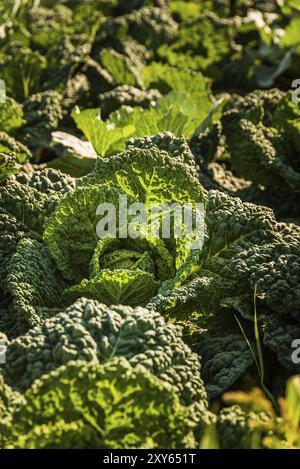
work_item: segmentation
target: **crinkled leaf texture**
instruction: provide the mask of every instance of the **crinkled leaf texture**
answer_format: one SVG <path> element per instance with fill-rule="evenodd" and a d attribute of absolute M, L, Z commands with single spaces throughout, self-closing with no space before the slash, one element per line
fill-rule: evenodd
<path fill-rule="evenodd" d="M 0 449 L 2 449 L 4 444 L 4 436 L 10 430 L 12 422 L 12 414 L 25 404 L 25 400 L 21 394 L 17 392 L 12 390 L 4 381 L 3 377 L 0 373 Z M 3 334 L 0 333 L 0 340 L 5 341 Z"/>
<path fill-rule="evenodd" d="M 200 375 L 200 365 L 198 356 L 192 353 L 188 346 L 182 341 L 182 333 L 180 327 L 167 322 L 160 314 L 140 307 L 134 308 L 127 306 L 114 306 L 108 307 L 95 301 L 82 298 L 63 312 L 50 319 L 45 320 L 43 324 L 32 329 L 25 335 L 10 342 L 7 348 L 4 372 L 7 382 L 14 387 L 23 389 L 29 387 L 34 380 L 66 363 L 72 360 L 82 360 L 103 363 L 117 356 L 122 356 L 128 359 L 132 366 L 142 365 L 155 375 L 176 388 L 182 402 L 189 405 L 197 401 L 201 402 L 204 410 L 206 406 L 206 395 Z"/>
<path fill-rule="evenodd" d="M 37 190 L 41 193 L 51 196 L 51 195 L 58 194 L 62 195 L 74 189 L 75 189 L 75 179 L 70 176 L 65 174 L 58 170 L 55 170 L 50 168 L 50 169 L 37 170 L 33 172 L 28 173 L 22 172 L 15 176 L 14 179 L 21 184 L 27 185 Z"/>
<path fill-rule="evenodd" d="M 296 368 L 291 362 L 291 340 L 297 338 L 299 328 L 300 306 L 298 288 L 300 281 L 299 228 L 295 225 L 277 223 L 270 209 L 246 203 L 216 191 L 209 191 L 206 209 L 206 222 L 208 237 L 201 253 L 198 270 L 193 272 L 193 278 L 177 288 L 173 281 L 167 281 L 161 287 L 158 295 L 150 301 L 147 307 L 163 312 L 172 318 L 179 319 L 185 317 L 199 319 L 200 329 L 201 325 L 200 317 L 212 317 L 213 321 L 208 320 L 204 330 L 195 338 L 193 348 L 203 356 L 204 369 L 203 374 L 210 397 L 220 394 L 238 379 L 252 362 L 253 358 L 243 335 L 234 319 L 234 313 L 238 317 L 249 341 L 253 344 L 254 318 L 254 289 L 257 288 L 256 298 L 258 319 L 261 324 L 262 339 L 267 347 L 278 354 L 279 362 L 289 370 Z M 270 328 L 272 317 L 282 321 L 283 329 L 275 328 L 278 334 Z M 224 323 L 222 327 L 216 326 L 219 317 Z"/>
<path fill-rule="evenodd" d="M 23 163 L 27 162 L 30 158 L 31 157 L 31 153 L 29 149 L 23 144 L 16 140 L 11 136 L 6 133 L 7 132 L 0 131 L 0 152 L 2 152 L 6 154 L 10 154 L 13 153 L 16 157 L 16 158 L 19 163 Z"/>
<path fill-rule="evenodd" d="M 300 116 L 298 104 L 293 102 L 292 93 L 284 93 L 276 89 L 266 91 L 258 90 L 241 97 L 234 94 L 225 107 L 221 120 L 222 135 L 219 142 L 223 141 L 223 148 L 235 173 L 257 184 L 267 187 L 299 192 L 300 188 L 299 156 L 300 134 L 299 120 Z"/>
<path fill-rule="evenodd" d="M 49 254 L 47 247 L 38 241 L 30 239 L 23 239 L 18 244 L 16 251 L 12 257 L 8 268 L 7 285 L 7 291 L 11 296 L 13 308 L 17 315 L 17 322 L 19 330 L 25 330 L 40 323 L 43 319 L 51 314 L 55 314 L 63 304 L 62 294 L 66 284 L 62 278 Z"/>
<path fill-rule="evenodd" d="M 177 271 L 187 276 L 201 248 L 191 249 L 194 243 L 204 238 L 204 229 L 176 238 L 171 225 L 171 239 L 163 239 L 153 235 L 153 230 L 161 236 L 163 217 L 152 215 L 151 208 L 176 203 L 182 207 L 182 200 L 194 208 L 198 204 L 204 205 L 204 191 L 193 175 L 194 169 L 192 157 L 182 140 L 174 138 L 167 133 L 160 137 L 144 143 L 140 140 L 131 143 L 130 147 L 125 153 L 105 159 L 99 159 L 94 171 L 80 182 L 75 191 L 69 192 L 46 223 L 44 237 L 50 252 L 63 276 L 68 280 L 78 284 L 66 291 L 66 297 L 71 301 L 81 296 L 97 299 L 108 304 L 121 303 L 136 305 L 143 305 L 155 294 L 162 280 L 172 278 Z M 126 196 L 128 209 L 133 203 L 142 202 L 148 211 L 146 223 L 136 239 L 124 234 L 118 216 L 124 209 L 120 196 Z M 106 236 L 102 234 L 98 237 L 97 227 L 100 220 L 97 210 L 100 204 L 113 204 L 116 216 L 116 234 Z M 172 210 L 167 207 L 164 212 L 171 215 L 171 224 L 174 224 Z M 127 223 L 133 221 L 135 216 L 129 213 Z"/>
<path fill-rule="evenodd" d="M 197 334 L 191 338 L 194 343 L 193 349 L 201 356 L 203 365 L 201 374 L 204 380 L 209 400 L 221 394 L 232 386 L 239 376 L 243 374 L 253 362 L 253 357 L 237 322 L 233 316 L 231 311 L 225 312 L 217 317 L 212 317 L 206 320 Z M 251 343 L 252 348 L 254 349 L 253 331 L 243 321 L 244 332 L 246 332 Z"/>
<path fill-rule="evenodd" d="M 20 222 L 24 224 L 32 234 L 40 235 L 43 230 L 43 224 L 47 215 L 47 210 L 49 202 L 46 195 L 41 193 L 29 186 L 12 181 L 7 184 L 6 186 L 0 187 L 0 203 L 1 209 L 9 215 L 15 217 Z"/>
<path fill-rule="evenodd" d="M 13 98 L 6 97 L 5 102 L 0 101 L 0 129 L 6 132 L 10 132 L 15 130 L 23 124 L 23 115 L 22 106 L 16 102 Z"/>
<path fill-rule="evenodd" d="M 62 294 L 67 285 L 56 266 L 41 238 L 45 221 L 53 210 L 64 193 L 73 188 L 71 178 L 53 170 L 47 170 L 29 174 L 20 174 L 9 179 L 6 184 L 0 188 L 0 231 L 1 235 L 0 250 L 0 267 L 1 290 L 2 297 L 1 302 L 0 329 L 12 337 L 25 333 L 29 328 L 37 324 L 44 319 L 45 308 L 47 308 L 47 315 L 57 312 L 57 308 L 63 308 Z"/>
<path fill-rule="evenodd" d="M 0 184 L 4 183 L 8 177 L 19 171 L 21 167 L 18 163 L 16 156 L 14 154 L 10 154 L 0 153 Z"/>
<path fill-rule="evenodd" d="M 109 269 L 103 269 L 94 277 L 89 280 L 85 279 L 81 281 L 78 285 L 68 288 L 65 293 L 65 297 L 70 301 L 75 300 L 81 296 L 88 298 L 93 298 L 108 304 L 112 302 L 119 303 L 129 304 L 133 306 L 144 305 L 147 299 L 155 294 L 159 285 L 155 280 L 152 274 L 138 269 L 117 269 L 113 271 Z"/>
<path fill-rule="evenodd" d="M 206 206 L 206 223 L 208 235 L 200 256 L 198 269 L 194 274 L 193 280 L 178 289 L 171 289 L 173 283 L 167 282 L 162 285 L 159 296 L 151 301 L 149 305 L 168 312 L 193 309 L 211 313 L 223 306 L 232 306 L 245 317 L 249 319 L 249 301 L 253 303 L 253 291 L 256 284 L 258 288 L 258 297 L 263 299 L 269 308 L 284 314 L 288 305 L 293 307 L 289 309 L 289 314 L 299 314 L 300 306 L 297 293 L 291 296 L 291 292 L 298 282 L 298 241 L 300 237 L 300 230 L 276 222 L 272 211 L 266 208 L 247 203 L 217 191 L 209 191 Z M 289 275 L 285 275 L 288 268 Z"/>
<path fill-rule="evenodd" d="M 106 448 L 121 449 L 149 447 L 154 448 L 178 448 L 194 446 L 193 423 L 189 416 L 189 409 L 181 405 L 174 389 L 154 376 L 141 365 L 133 368 L 125 358 L 117 358 L 103 365 L 76 361 L 64 366 L 36 381 L 32 387 L 25 393 L 26 405 L 14 414 L 11 429 L 5 440 L 5 448 Z"/>
<path fill-rule="evenodd" d="M 233 405 L 222 410 L 218 418 L 217 427 L 217 431 L 221 449 L 247 449 L 252 448 L 255 431 L 259 428 L 261 431 L 262 435 L 267 434 L 268 429 L 271 425 L 271 416 L 264 412 L 245 411 L 238 405 Z"/>

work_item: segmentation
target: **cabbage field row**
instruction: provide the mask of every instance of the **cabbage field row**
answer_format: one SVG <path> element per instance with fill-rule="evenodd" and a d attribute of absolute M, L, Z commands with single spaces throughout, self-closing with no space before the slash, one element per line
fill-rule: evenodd
<path fill-rule="evenodd" d="M 108 448 L 117 449 L 255 449 L 300 449 L 300 2 L 296 0 L 4 0 L 0 2 L 0 449 Z"/>

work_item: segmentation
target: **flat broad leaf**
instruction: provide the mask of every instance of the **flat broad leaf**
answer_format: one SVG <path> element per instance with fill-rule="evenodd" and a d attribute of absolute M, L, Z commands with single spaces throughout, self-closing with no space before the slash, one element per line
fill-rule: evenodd
<path fill-rule="evenodd" d="M 97 109 L 88 109 L 81 112 L 77 106 L 72 112 L 72 116 L 77 126 L 84 134 L 87 140 L 91 142 L 97 154 L 102 157 L 105 157 L 111 146 L 121 140 L 125 140 L 134 133 L 135 129 L 134 125 L 128 125 L 118 129 L 114 124 L 108 124 L 102 121 L 100 111 Z"/>

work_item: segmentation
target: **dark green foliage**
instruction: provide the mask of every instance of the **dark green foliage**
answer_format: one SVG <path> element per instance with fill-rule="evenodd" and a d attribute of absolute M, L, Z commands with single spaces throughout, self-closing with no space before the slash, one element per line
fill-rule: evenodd
<path fill-rule="evenodd" d="M 153 137 L 148 136 L 141 138 L 136 138 L 132 139 L 127 142 L 127 147 L 130 148 L 132 147 L 144 149 L 157 149 L 165 151 L 173 158 L 181 158 L 185 164 L 189 167 L 192 173 L 196 173 L 195 161 L 188 144 L 184 138 L 176 138 L 169 132 L 164 132 Z"/>
<path fill-rule="evenodd" d="M 55 314 L 62 305 L 62 294 L 65 287 L 65 283 L 60 276 L 53 261 L 48 252 L 47 248 L 37 241 L 29 239 L 24 239 L 18 243 L 16 251 L 12 257 L 9 264 L 7 279 L 7 292 L 11 295 L 12 301 L 12 305 L 15 316 L 15 322 L 18 334 L 24 333 L 29 328 L 39 323 L 46 317 L 50 316 L 53 308 Z"/>
<path fill-rule="evenodd" d="M 300 181 L 298 150 L 298 143 L 300 136 L 299 118 L 300 114 L 297 104 L 293 103 L 291 93 L 286 95 L 279 90 L 275 89 L 266 91 L 256 91 L 244 97 L 233 95 L 225 106 L 221 120 L 221 124 L 215 124 L 209 132 L 207 130 L 201 137 L 197 148 L 203 156 L 208 149 L 209 158 L 228 158 L 232 169 L 236 174 L 256 183 L 271 188 L 280 188 L 284 190 L 299 191 Z"/>
<path fill-rule="evenodd" d="M 30 173 L 21 173 L 15 176 L 15 180 L 23 185 L 27 185 L 35 189 L 44 194 L 51 195 L 60 193 L 64 194 L 69 191 L 75 189 L 75 182 L 73 178 L 67 175 L 55 170 L 51 169 L 47 169 L 43 170 Z"/>
<path fill-rule="evenodd" d="M 60 121 L 63 117 L 62 104 L 62 99 L 58 92 L 52 90 L 30 96 L 24 103 L 23 107 L 26 123 L 21 131 L 23 141 L 33 148 L 38 147 L 42 147 L 51 142 L 51 131 L 56 129 Z"/>
<path fill-rule="evenodd" d="M 253 362 L 253 357 L 249 348 L 234 317 L 227 317 L 230 313 L 224 311 L 223 316 L 219 314 L 217 318 L 212 317 L 200 324 L 199 332 L 197 332 L 192 336 L 193 344 L 193 350 L 202 357 L 204 365 L 202 369 L 202 375 L 205 383 L 209 399 L 221 394 L 237 381 L 237 378 L 245 372 Z M 253 346 L 253 333 L 243 320 L 243 325 Z"/>
<path fill-rule="evenodd" d="M 147 108 L 154 105 L 161 96 L 158 90 L 151 90 L 143 91 L 132 86 L 128 85 L 123 85 L 115 88 L 111 91 L 104 93 L 99 96 L 100 105 L 101 109 L 105 115 L 107 115 L 125 105 L 133 107 L 136 106 L 140 106 L 143 108 Z"/>

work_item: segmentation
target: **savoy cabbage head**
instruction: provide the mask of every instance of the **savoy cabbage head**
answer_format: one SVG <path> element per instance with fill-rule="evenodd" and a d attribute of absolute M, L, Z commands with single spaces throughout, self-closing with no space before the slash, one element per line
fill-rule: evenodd
<path fill-rule="evenodd" d="M 95 170 L 78 184 L 75 191 L 69 192 L 46 222 L 44 234 L 44 239 L 54 260 L 64 278 L 72 282 L 73 286 L 66 291 L 66 297 L 71 301 L 81 296 L 92 298 L 111 304 L 121 303 L 135 305 L 143 305 L 156 293 L 162 281 L 173 278 L 177 272 L 187 271 L 198 250 L 192 250 L 192 244 L 203 236 L 205 232 L 193 233 L 176 238 L 172 229 L 170 239 L 155 236 L 152 231 L 161 233 L 163 218 L 151 213 L 153 207 L 161 208 L 165 204 L 189 204 L 194 207 L 198 204 L 204 204 L 204 191 L 193 174 L 194 165 L 191 153 L 180 139 L 172 141 L 169 135 L 164 135 L 156 140 L 143 144 L 141 140 L 131 143 L 127 151 L 106 159 L 98 159 Z M 148 213 L 145 233 L 139 233 L 133 237 L 123 234 L 118 214 L 125 210 L 120 196 L 126 196 L 126 207 L 138 202 L 143 203 Z M 113 203 L 118 219 L 115 234 L 97 238 L 96 228 L 99 218 L 97 211 L 100 204 Z M 128 212 L 127 224 L 134 220 L 135 215 Z M 171 208 L 166 208 L 163 216 L 172 215 Z"/>
<path fill-rule="evenodd" d="M 285 93 L 277 89 L 272 89 L 266 91 L 258 90 L 244 96 L 232 95 L 224 107 L 220 123 L 216 123 L 210 130 L 203 133 L 200 137 L 200 145 L 204 157 L 210 141 L 214 149 L 212 157 L 228 160 L 233 170 L 236 174 L 265 187 L 277 189 L 281 191 L 294 191 L 299 192 L 300 184 L 299 161 L 300 113 L 298 104 L 292 98 L 291 92 Z"/>
<path fill-rule="evenodd" d="M 78 361 L 73 361 L 38 380 L 34 384 L 24 395 L 25 403 L 13 413 L 11 425 L 4 433 L 4 448 L 59 449 L 68 448 L 79 449 L 92 448 L 96 449 L 103 448 L 123 449 L 151 447 L 185 448 L 196 445 L 193 433 L 194 426 L 189 414 L 189 409 L 181 404 L 172 387 L 155 377 L 141 365 L 133 368 L 125 358 L 116 358 L 103 365 Z"/>

